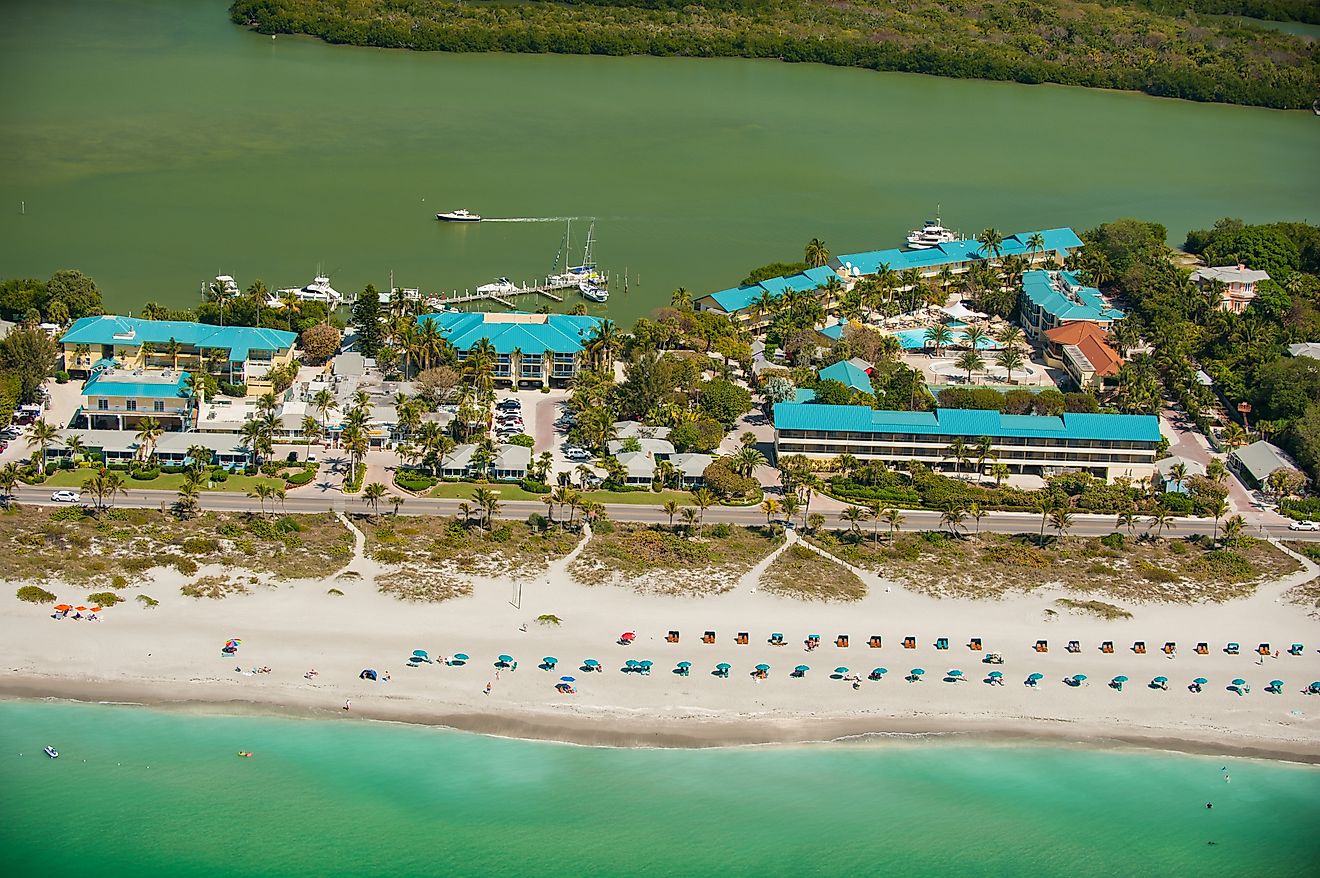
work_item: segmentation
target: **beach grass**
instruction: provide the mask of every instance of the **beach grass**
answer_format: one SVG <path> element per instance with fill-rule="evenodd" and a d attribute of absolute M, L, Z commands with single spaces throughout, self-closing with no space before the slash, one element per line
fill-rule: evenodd
<path fill-rule="evenodd" d="M 1132 618 L 1132 613 L 1113 604 L 1096 600 L 1078 600 L 1067 598 L 1057 599 L 1056 604 L 1066 609 L 1082 614 L 1090 615 L 1104 620 L 1113 621 Z"/>
<path fill-rule="evenodd" d="M 1042 543 L 1036 534 L 983 533 L 954 536 L 945 532 L 898 533 L 892 545 L 884 535 L 877 541 L 868 534 L 821 532 L 807 536 L 811 542 L 852 565 L 877 572 L 913 590 L 939 597 L 994 598 L 1050 586 L 1120 601 L 1181 603 L 1228 600 L 1251 596 L 1259 584 L 1298 571 L 1298 563 L 1266 542 L 1244 537 L 1228 548 L 1212 547 L 1208 539 L 1141 540 L 1122 537 L 1046 537 Z"/>
<path fill-rule="evenodd" d="M 761 575 L 759 586 L 767 592 L 797 599 L 824 601 L 856 601 L 866 596 L 867 587 L 854 572 L 799 543 L 782 551 Z"/>
<path fill-rule="evenodd" d="M 503 501 L 540 501 L 547 495 L 528 492 L 518 484 L 506 483 L 441 482 L 428 492 L 427 496 L 438 498 L 470 500 L 476 488 L 487 488 Z M 614 491 L 599 490 L 577 492 L 580 499 L 593 502 L 614 504 L 654 505 L 658 507 L 672 499 L 681 505 L 692 505 L 693 499 L 689 492 L 667 490 L 659 492 L 651 491 Z"/>
<path fill-rule="evenodd" d="M 743 575 L 780 545 L 783 536 L 760 527 L 750 528 L 723 524 L 701 528 L 699 533 L 687 534 L 684 529 L 660 525 L 614 524 L 610 529 L 597 531 L 570 568 L 575 578 L 587 584 L 625 584 L 643 593 L 699 596 L 717 594 L 732 589 Z"/>
<path fill-rule="evenodd" d="M 490 530 L 480 527 L 474 519 L 465 523 L 461 517 L 426 517 L 360 516 L 355 523 L 365 534 L 367 557 L 389 568 L 377 581 L 382 590 L 413 600 L 442 600 L 472 591 L 465 577 L 529 576 L 543 572 L 550 562 L 569 553 L 582 538 L 575 530 L 555 527 L 542 531 L 523 521 L 496 520 Z"/>
<path fill-rule="evenodd" d="M 218 564 L 282 578 L 320 577 L 331 575 L 352 556 L 352 537 L 330 513 L 274 518 L 254 514 L 209 512 L 185 521 L 155 510 L 109 509 L 97 516 L 81 507 L 49 508 L 31 507 L 0 514 L 0 552 L 6 559 L 5 577 L 12 580 L 43 582 L 57 581 L 119 588 L 144 581 L 153 568 L 174 567 L 187 576 L 197 572 L 201 565 Z"/>

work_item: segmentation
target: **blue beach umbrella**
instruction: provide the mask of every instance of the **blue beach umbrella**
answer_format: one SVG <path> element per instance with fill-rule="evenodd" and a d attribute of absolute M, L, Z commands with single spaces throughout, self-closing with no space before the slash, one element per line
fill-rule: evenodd
<path fill-rule="evenodd" d="M 498 661 L 502 663 L 510 663 L 514 660 L 510 655 L 498 655 Z"/>
<path fill-rule="evenodd" d="M 833 673 L 837 675 L 841 675 L 849 673 L 849 668 L 842 666 L 840 666 L 835 668 Z"/>
<path fill-rule="evenodd" d="M 1162 684 L 1168 682 L 1168 678 L 1164 676 L 1155 676 L 1152 682 Z"/>
<path fill-rule="evenodd" d="M 762 671 L 770 671 L 770 665 L 762 663 L 755 666 L 755 670 Z"/>
<path fill-rule="evenodd" d="M 1196 677 L 1192 682 L 1198 685 L 1204 685 L 1209 682 L 1207 678 L 1201 677 Z"/>
<path fill-rule="evenodd" d="M 959 678 L 963 676 L 963 671 L 956 669 L 947 671 L 947 676 L 953 678 Z"/>
<path fill-rule="evenodd" d="M 592 658 L 587 658 L 583 663 L 584 667 L 593 668 L 599 667 L 600 663 L 599 661 Z"/>
<path fill-rule="evenodd" d="M 1121 683 L 1128 682 L 1129 678 L 1124 675 L 1120 675 L 1113 678 L 1113 682 L 1117 683 Z"/>
<path fill-rule="evenodd" d="M 677 667 L 682 668 L 690 668 L 692 665 L 692 663 L 688 661 L 681 661 L 677 663 Z"/>
<path fill-rule="evenodd" d="M 794 670 L 799 673 L 804 673 L 810 670 L 809 666 L 803 665 L 797 665 Z"/>
<path fill-rule="evenodd" d="M 1285 682 L 1281 680 L 1272 680 L 1270 683 L 1271 688 L 1275 689 L 1276 691 L 1281 690 Z"/>
<path fill-rule="evenodd" d="M 429 658 L 427 651 L 418 649 L 412 652 L 413 657 L 421 658 L 424 659 Z"/>
<path fill-rule="evenodd" d="M 576 681 L 574 676 L 562 676 L 559 681 L 563 682 L 572 683 Z"/>
<path fill-rule="evenodd" d="M 1028 676 L 1028 679 L 1034 681 L 1038 681 L 1044 678 L 1044 675 L 1039 673 L 1033 673 Z"/>
<path fill-rule="evenodd" d="M 559 660 L 555 657 L 547 656 L 543 658 L 543 662 L 548 665 L 552 665 L 557 664 Z"/>
<path fill-rule="evenodd" d="M 1232 685 L 1238 687 L 1247 685 L 1247 681 L 1241 678 L 1237 678 L 1232 681 Z"/>
<path fill-rule="evenodd" d="M 453 660 L 457 661 L 462 662 L 468 661 L 470 657 L 466 654 L 462 653 L 457 653 L 453 656 Z"/>
<path fill-rule="evenodd" d="M 1086 675 L 1082 674 L 1074 674 L 1072 679 L 1077 682 L 1083 682 L 1088 679 Z"/>
<path fill-rule="evenodd" d="M 889 672 L 887 668 L 882 667 L 878 667 L 873 669 L 872 674 L 877 675 L 883 676 Z"/>
<path fill-rule="evenodd" d="M 649 660 L 642 660 L 637 663 L 640 667 L 649 668 L 653 666 L 653 661 Z"/>
<path fill-rule="evenodd" d="M 719 670 L 728 670 L 732 668 L 731 664 L 727 663 L 720 663 L 715 666 Z"/>
<path fill-rule="evenodd" d="M 991 678 L 998 679 L 1003 677 L 1003 673 L 999 671 L 991 671 L 988 676 Z"/>
<path fill-rule="evenodd" d="M 631 668 L 638 668 L 640 663 L 636 660 L 627 660 L 625 663 L 626 667 Z"/>
<path fill-rule="evenodd" d="M 910 670 L 910 676 L 918 677 L 922 676 L 927 672 L 921 668 L 914 668 Z"/>
<path fill-rule="evenodd" d="M 1308 688 L 1312 691 L 1320 691 L 1320 681 L 1312 683 Z"/>

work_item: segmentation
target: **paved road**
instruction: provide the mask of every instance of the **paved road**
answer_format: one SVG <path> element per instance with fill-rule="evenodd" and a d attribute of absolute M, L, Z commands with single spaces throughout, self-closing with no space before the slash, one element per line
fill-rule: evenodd
<path fill-rule="evenodd" d="M 287 497 L 283 510 L 291 513 L 312 513 L 333 510 L 358 513 L 366 508 L 359 497 L 338 494 L 296 495 Z M 980 529 L 993 532 L 1039 532 L 1041 518 L 1033 513 L 996 512 L 987 514 L 981 521 Z M 253 512 L 260 511 L 262 505 L 256 500 L 235 492 L 203 492 L 199 498 L 203 510 Z M 611 520 L 654 523 L 669 522 L 659 505 L 629 504 L 608 504 L 608 513 Z M 757 507 L 712 507 L 704 513 L 706 523 L 759 524 L 766 520 Z M 177 495 L 170 491 L 135 489 L 115 501 L 115 506 L 135 508 L 163 508 L 173 503 Z M 459 500 L 409 497 L 399 511 L 405 515 L 452 515 L 458 512 Z M 1076 515 L 1069 534 L 1079 536 L 1105 535 L 1116 530 L 1114 515 Z M 1181 536 L 1212 533 L 1216 524 L 1210 519 L 1184 518 L 1164 530 L 1167 535 Z M 905 510 L 902 529 L 906 531 L 940 528 L 940 512 Z M 1320 540 L 1320 533 L 1289 531 L 1286 526 L 1251 525 L 1246 532 L 1251 535 L 1306 540 Z M 525 518 L 533 512 L 544 513 L 545 505 L 538 501 L 503 501 L 500 517 L 508 519 Z M 18 502 L 38 505 L 63 505 L 52 503 L 49 488 L 21 486 L 14 492 Z M 969 519 L 964 525 L 968 530 L 975 528 L 975 522 Z"/>

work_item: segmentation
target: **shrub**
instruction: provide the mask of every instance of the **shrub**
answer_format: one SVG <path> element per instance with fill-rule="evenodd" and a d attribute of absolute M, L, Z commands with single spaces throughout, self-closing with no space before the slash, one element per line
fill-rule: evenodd
<path fill-rule="evenodd" d="M 32 585 L 17 588 L 16 596 L 20 600 L 31 603 L 51 603 L 55 601 L 56 597 L 54 594 L 38 586 Z"/>
<path fill-rule="evenodd" d="M 501 543 L 509 542 L 513 536 L 512 528 L 506 524 L 493 528 L 489 535 L 489 539 L 494 542 Z"/>
<path fill-rule="evenodd" d="M 328 324 L 317 324 L 301 332 L 300 341 L 303 361 L 309 364 L 318 365 L 326 362 L 338 350 L 341 340 L 341 335 L 338 329 Z"/>
<path fill-rule="evenodd" d="M 192 575 L 196 573 L 198 569 L 198 565 L 192 559 L 181 557 L 171 559 L 173 564 L 179 572 L 185 575 Z"/>
<path fill-rule="evenodd" d="M 1125 534 L 1114 532 L 1105 536 L 1100 539 L 1101 544 L 1107 548 L 1118 550 L 1124 548 L 1126 540 Z"/>
<path fill-rule="evenodd" d="M 144 594 L 140 594 L 136 596 L 136 600 L 144 605 L 144 608 L 149 609 L 156 607 L 160 602 Z"/>
<path fill-rule="evenodd" d="M 61 370 L 55 373 L 55 379 L 58 384 L 65 384 L 69 382 L 70 376 L 68 372 L 63 370 Z"/>
<path fill-rule="evenodd" d="M 113 592 L 106 591 L 89 594 L 87 600 L 90 604 L 99 605 L 104 607 L 113 606 L 124 601 L 124 599 Z"/>
<path fill-rule="evenodd" d="M 246 397 L 247 393 L 246 385 L 241 383 L 232 383 L 221 381 L 218 384 L 218 390 L 223 395 L 236 398 L 241 398 Z"/>
<path fill-rule="evenodd" d="M 294 487 L 309 484 L 316 475 L 314 470 L 303 470 L 288 476 L 285 479 L 287 485 Z"/>
<path fill-rule="evenodd" d="M 411 471 L 400 471 L 395 474 L 394 483 L 405 490 L 416 492 L 422 492 L 428 490 L 436 484 L 435 479 L 428 475 Z"/>
<path fill-rule="evenodd" d="M 545 483 L 528 479 L 523 479 L 519 484 L 521 488 L 529 493 L 538 494 L 546 494 L 551 492 L 551 487 Z"/>
<path fill-rule="evenodd" d="M 170 474 L 179 474 L 187 471 L 188 468 L 182 465 L 169 464 L 171 465 L 163 465 L 159 468 L 161 473 Z"/>
<path fill-rule="evenodd" d="M 708 530 L 709 535 L 713 537 L 722 539 L 727 538 L 731 535 L 732 529 L 730 525 L 726 523 L 719 523 L 710 527 Z"/>
<path fill-rule="evenodd" d="M 344 596 L 344 592 L 337 588 L 330 588 L 327 593 L 328 595 L 333 596 Z"/>
<path fill-rule="evenodd" d="M 120 574 L 114 574 L 111 579 L 111 583 L 114 588 L 119 588 L 121 589 L 127 586 L 128 582 L 126 577 Z"/>
<path fill-rule="evenodd" d="M 1187 544 L 1181 541 L 1172 541 L 1169 545 L 1170 552 L 1175 555 L 1185 555 L 1189 550 Z"/>
<path fill-rule="evenodd" d="M 1190 497 L 1181 493 L 1175 492 L 1167 492 L 1162 494 L 1159 500 L 1160 505 L 1171 512 L 1185 514 L 1191 513 L 1194 508 L 1194 503 Z"/>
<path fill-rule="evenodd" d="M 219 541 L 213 538 L 199 537 L 188 537 L 182 544 L 182 549 L 186 554 L 197 555 L 212 554 L 219 551 Z"/>
<path fill-rule="evenodd" d="M 228 477 L 228 472 L 221 468 L 217 467 L 212 470 L 209 475 L 209 480 L 216 483 L 223 483 L 227 481 Z"/>
<path fill-rule="evenodd" d="M 1226 550 L 1214 550 L 1206 554 L 1203 559 L 1211 571 L 1220 576 L 1232 581 L 1240 581 L 1252 578 L 1256 572 L 1251 563 L 1244 557 L 1234 552 Z"/>
<path fill-rule="evenodd" d="M 512 436 L 507 440 L 508 444 L 529 448 L 534 448 L 535 443 L 533 437 L 529 435 L 520 433 Z"/>

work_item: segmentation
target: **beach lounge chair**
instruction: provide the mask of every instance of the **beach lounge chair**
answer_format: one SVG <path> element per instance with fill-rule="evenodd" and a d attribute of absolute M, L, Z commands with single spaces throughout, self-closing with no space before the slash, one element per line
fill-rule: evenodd
<path fill-rule="evenodd" d="M 1136 654 L 1146 654 L 1146 646 L 1144 641 L 1135 641 L 1131 650 Z"/>
<path fill-rule="evenodd" d="M 1238 655 L 1240 651 L 1240 645 L 1235 642 L 1231 642 L 1226 645 L 1224 652 L 1229 655 Z"/>
<path fill-rule="evenodd" d="M 872 635 L 868 641 L 868 646 L 871 648 L 882 648 L 882 638 L 878 635 Z"/>
<path fill-rule="evenodd" d="M 1079 653 L 1081 649 L 1079 641 L 1075 640 L 1070 640 L 1066 648 L 1069 653 Z"/>
<path fill-rule="evenodd" d="M 670 643 L 678 643 L 680 640 L 680 632 L 676 630 L 670 630 L 666 636 L 666 641 Z"/>
<path fill-rule="evenodd" d="M 749 632 L 740 632 L 736 635 L 735 642 L 739 645 L 747 645 L 749 642 Z"/>
<path fill-rule="evenodd" d="M 973 651 L 981 651 L 983 648 L 982 639 L 978 637 L 976 638 L 971 638 L 968 644 L 968 648 Z"/>
<path fill-rule="evenodd" d="M 1104 641 L 1101 646 L 1101 652 L 1107 654 L 1111 654 L 1115 652 L 1115 649 L 1113 641 Z"/>
<path fill-rule="evenodd" d="M 1288 651 L 1289 655 L 1298 656 L 1303 654 L 1304 648 L 1303 644 L 1295 643 L 1290 646 Z"/>
<path fill-rule="evenodd" d="M 1049 649 L 1047 640 L 1038 640 L 1034 646 L 1034 650 L 1039 653 L 1047 653 Z"/>
<path fill-rule="evenodd" d="M 836 647 L 849 647 L 849 636 L 845 634 L 841 634 L 836 637 L 835 642 Z"/>
<path fill-rule="evenodd" d="M 1266 656 L 1270 655 L 1271 651 L 1270 645 L 1267 643 L 1261 643 L 1257 648 L 1256 652 L 1262 656 Z"/>
<path fill-rule="evenodd" d="M 705 631 L 701 639 L 704 644 L 714 644 L 716 641 L 716 634 L 714 630 Z"/>
<path fill-rule="evenodd" d="M 1208 642 L 1198 642 L 1195 648 L 1196 655 L 1208 655 Z"/>
<path fill-rule="evenodd" d="M 949 641 L 947 637 L 941 637 L 936 640 L 935 646 L 937 650 L 947 650 L 949 647 Z"/>
<path fill-rule="evenodd" d="M 1176 654 L 1176 642 L 1166 642 L 1162 648 L 1162 652 L 1167 655 L 1172 656 Z"/>
<path fill-rule="evenodd" d="M 903 648 L 910 649 L 916 648 L 916 637 L 909 636 L 904 638 L 902 644 Z"/>

